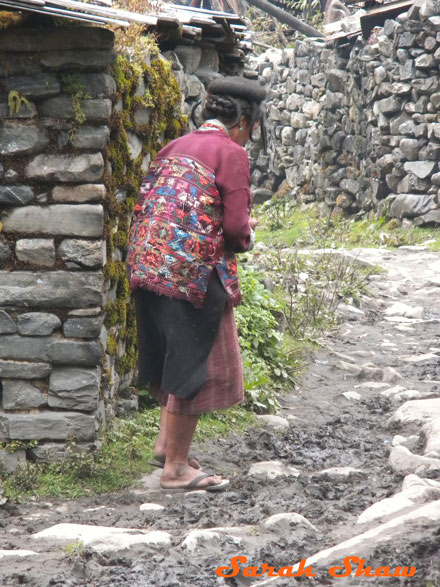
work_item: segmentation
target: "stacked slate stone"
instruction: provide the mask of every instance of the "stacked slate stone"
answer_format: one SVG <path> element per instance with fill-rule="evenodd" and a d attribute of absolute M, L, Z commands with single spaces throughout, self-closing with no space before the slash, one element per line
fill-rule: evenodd
<path fill-rule="evenodd" d="M 302 202 L 315 201 L 316 193 L 322 183 L 321 161 L 317 154 L 320 148 L 322 131 L 317 123 L 326 104 L 326 95 L 325 91 L 327 79 L 322 66 L 331 53 L 322 42 L 302 42 L 298 41 L 293 49 L 271 49 L 258 57 L 249 58 L 249 67 L 258 71 L 260 81 L 268 91 L 268 98 L 266 102 L 268 137 L 268 154 L 264 156 L 259 143 L 250 147 L 251 166 L 252 170 L 251 179 L 255 202 L 259 203 L 267 199 L 285 183 L 289 186 L 292 197 Z"/>
<path fill-rule="evenodd" d="M 440 109 L 440 2 L 416 2 L 408 12 L 401 15 L 395 20 L 387 20 L 383 28 L 374 31 L 368 43 L 353 49 L 347 68 L 345 97 L 347 101 L 348 117 L 344 130 L 350 138 L 348 146 L 345 138 L 343 145 L 343 156 L 357 160 L 359 190 L 348 191 L 348 196 L 355 198 L 354 209 L 368 210 L 372 208 L 378 212 L 419 225 L 440 223 L 440 212 L 438 208 L 440 137 L 439 113 Z"/>
<path fill-rule="evenodd" d="M 2 228 L 0 234 L 0 442 L 38 440 L 40 445 L 32 450 L 36 458 L 59 458 L 66 441 L 74 440 L 78 443 L 94 443 L 100 413 L 104 413 L 104 399 L 100 393 L 104 335 L 103 321 L 106 292 L 102 269 L 106 262 L 104 230 L 107 173 L 105 151 L 110 136 L 109 123 L 112 112 L 112 97 L 116 88 L 115 80 L 109 74 L 109 66 L 114 62 L 113 33 L 101 28 L 19 28 L 3 31 L 0 37 L 0 181 L 0 204 Z M 86 88 L 85 95 L 77 98 L 78 111 L 65 86 Z M 14 453 L 17 460 L 22 459 L 22 454 Z"/>
<path fill-rule="evenodd" d="M 440 223 L 439 197 L 440 113 L 440 5 L 438 1 L 415 2 L 408 12 L 385 22 L 384 28 L 376 28 L 368 40 L 359 39 L 352 45 L 345 43 L 338 48 L 311 41 L 297 43 L 294 50 L 271 50 L 254 60 L 262 81 L 270 88 L 269 110 L 270 150 L 267 164 L 256 152 L 252 152 L 253 184 L 258 193 L 265 190 L 269 195 L 285 181 L 293 198 L 300 202 L 322 202 L 336 213 L 349 215 L 371 213 L 390 216 L 420 225 Z"/>

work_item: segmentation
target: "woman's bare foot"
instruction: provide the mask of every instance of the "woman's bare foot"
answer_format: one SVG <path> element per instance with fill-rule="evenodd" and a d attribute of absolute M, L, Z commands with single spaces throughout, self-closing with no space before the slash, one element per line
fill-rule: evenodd
<path fill-rule="evenodd" d="M 199 460 L 195 457 L 190 455 L 188 458 L 188 466 L 189 466 L 194 469 L 201 470 L 201 464 Z M 154 453 L 154 458 L 159 462 L 164 464 L 165 462 L 165 454 L 158 454 Z"/>
<path fill-rule="evenodd" d="M 180 464 L 168 465 L 165 467 L 160 480 L 160 486 L 164 489 L 184 489 L 193 482 L 196 478 L 200 476 L 200 472 L 188 465 L 182 463 Z M 222 476 L 213 474 L 203 478 L 194 486 L 190 489 L 205 489 L 210 486 L 218 485 L 222 483 Z"/>

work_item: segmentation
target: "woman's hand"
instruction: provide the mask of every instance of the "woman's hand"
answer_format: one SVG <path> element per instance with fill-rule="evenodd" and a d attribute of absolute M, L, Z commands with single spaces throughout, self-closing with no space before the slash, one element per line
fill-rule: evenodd
<path fill-rule="evenodd" d="M 249 221 L 250 227 L 254 230 L 258 224 L 260 222 L 257 219 L 253 218 L 252 217 Z"/>

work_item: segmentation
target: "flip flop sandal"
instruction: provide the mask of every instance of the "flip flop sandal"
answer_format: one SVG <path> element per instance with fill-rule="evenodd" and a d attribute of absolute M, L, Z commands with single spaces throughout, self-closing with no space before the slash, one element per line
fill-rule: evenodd
<path fill-rule="evenodd" d="M 228 479 L 223 479 L 219 484 L 202 487 L 199 486 L 199 482 L 204 479 L 216 475 L 213 473 L 203 473 L 195 478 L 190 482 L 186 485 L 179 487 L 171 488 L 167 488 L 161 487 L 161 491 L 167 493 L 187 492 L 203 490 L 209 491 L 211 492 L 222 491 L 231 484 Z"/>
<path fill-rule="evenodd" d="M 164 468 L 165 460 L 155 459 L 147 462 L 149 464 L 158 468 Z M 189 460 L 191 459 L 196 460 L 199 464 L 200 465 L 199 468 L 201 468 L 201 465 L 199 460 L 196 456 L 192 455 L 189 455 Z"/>

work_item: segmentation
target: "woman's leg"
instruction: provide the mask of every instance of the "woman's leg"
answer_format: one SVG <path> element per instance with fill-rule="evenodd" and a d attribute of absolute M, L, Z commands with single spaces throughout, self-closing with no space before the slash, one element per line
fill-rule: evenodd
<path fill-rule="evenodd" d="M 183 487 L 200 475 L 200 472 L 188 465 L 189 450 L 197 424 L 198 416 L 179 415 L 168 412 L 166 416 L 166 459 L 164 469 L 161 478 L 161 487 L 170 489 L 173 488 Z M 221 476 L 216 475 L 212 475 L 201 480 L 198 486 L 202 489 L 210 485 L 216 485 L 222 482 Z"/>
<path fill-rule="evenodd" d="M 160 410 L 160 427 L 158 435 L 156 441 L 154 449 L 154 455 L 158 462 L 165 462 L 165 460 L 167 449 L 167 417 L 168 413 L 167 409 L 165 405 L 161 405 Z M 190 456 L 188 459 L 188 465 L 195 469 L 200 469 L 201 467 L 200 463 L 196 457 Z"/>

